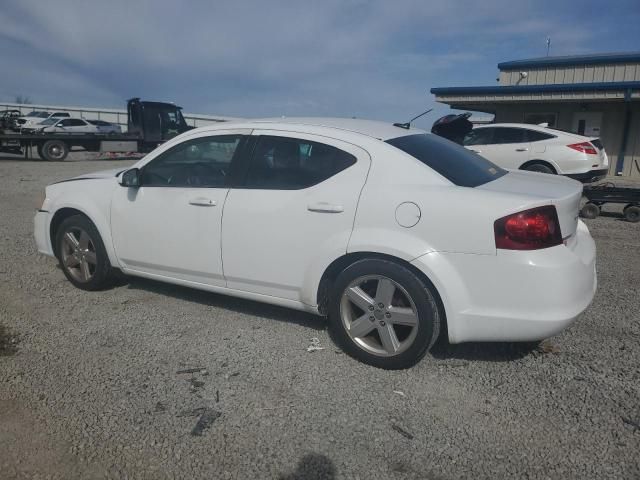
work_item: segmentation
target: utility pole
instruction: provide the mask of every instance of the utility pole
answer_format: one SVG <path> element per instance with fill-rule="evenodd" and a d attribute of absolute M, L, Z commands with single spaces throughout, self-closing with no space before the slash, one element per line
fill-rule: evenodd
<path fill-rule="evenodd" d="M 547 37 L 546 38 L 547 51 L 546 56 L 548 57 L 549 55 L 551 42 L 551 38 L 549 36 Z"/>

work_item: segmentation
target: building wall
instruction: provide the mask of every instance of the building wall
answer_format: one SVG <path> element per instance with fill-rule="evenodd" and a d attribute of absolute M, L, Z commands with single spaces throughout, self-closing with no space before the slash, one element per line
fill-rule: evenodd
<path fill-rule="evenodd" d="M 640 62 L 630 63 L 602 64 L 591 65 L 553 66 L 537 68 L 524 68 L 512 70 L 500 71 L 499 80 L 501 86 L 520 85 L 566 84 L 577 83 L 631 81 L 640 81 Z M 526 78 L 520 75 L 520 71 L 527 72 Z"/>
<path fill-rule="evenodd" d="M 587 103 L 586 111 L 593 112 L 603 112 L 600 137 L 606 149 L 610 162 L 609 174 L 613 176 L 616 172 L 616 166 L 622 143 L 623 131 L 625 116 L 625 108 L 630 108 L 632 117 L 622 175 L 640 178 L 640 104 L 606 103 Z M 579 103 L 557 103 L 541 104 L 531 103 L 524 103 L 505 105 L 495 104 L 496 113 L 495 122 L 509 122 L 522 123 L 526 113 L 557 113 L 557 127 L 564 130 L 573 130 L 573 113 L 585 111 Z"/>

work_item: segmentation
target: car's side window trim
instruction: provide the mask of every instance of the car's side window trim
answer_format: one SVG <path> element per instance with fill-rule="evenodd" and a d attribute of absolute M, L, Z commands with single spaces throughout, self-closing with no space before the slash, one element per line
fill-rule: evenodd
<path fill-rule="evenodd" d="M 160 184 L 142 184 L 141 187 L 154 188 L 228 188 L 234 183 L 234 177 L 238 174 L 235 174 L 234 164 L 238 163 L 242 163 L 242 159 L 246 153 L 246 145 L 250 136 L 251 130 L 229 130 L 227 131 L 222 130 L 209 133 L 191 136 L 186 138 L 182 141 L 173 145 L 160 153 L 143 165 L 139 167 L 141 176 L 144 174 L 144 170 L 156 162 L 161 160 L 186 144 L 191 142 L 204 141 L 217 137 L 240 136 L 240 140 L 233 155 L 229 165 L 229 174 L 225 179 L 224 185 L 220 186 L 198 185 L 168 184 L 164 185 Z"/>

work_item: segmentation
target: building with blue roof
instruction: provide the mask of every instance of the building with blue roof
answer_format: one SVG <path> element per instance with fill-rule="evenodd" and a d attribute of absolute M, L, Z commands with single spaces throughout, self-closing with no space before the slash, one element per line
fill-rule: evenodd
<path fill-rule="evenodd" d="M 601 139 L 611 159 L 609 174 L 640 177 L 640 52 L 585 55 L 548 57 L 503 62 L 498 65 L 499 70 L 498 85 L 482 86 L 431 88 L 431 93 L 435 95 L 437 101 L 449 105 L 454 109 L 493 113 L 495 123 L 546 123 L 550 126 Z"/>

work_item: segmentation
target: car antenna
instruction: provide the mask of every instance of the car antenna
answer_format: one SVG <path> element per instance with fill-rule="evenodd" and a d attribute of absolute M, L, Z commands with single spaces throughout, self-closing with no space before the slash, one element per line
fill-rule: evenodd
<path fill-rule="evenodd" d="M 403 123 L 394 123 L 393 125 L 400 128 L 406 129 L 410 129 L 411 125 L 412 122 L 417 119 L 425 115 L 433 110 L 433 108 L 432 108 L 428 110 L 411 119 L 409 122 Z"/>

